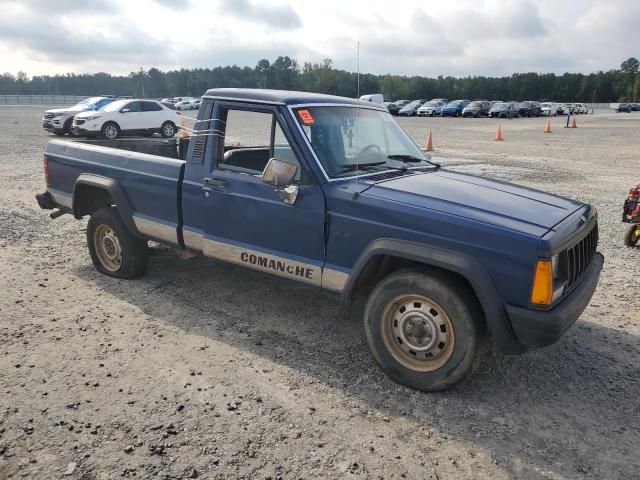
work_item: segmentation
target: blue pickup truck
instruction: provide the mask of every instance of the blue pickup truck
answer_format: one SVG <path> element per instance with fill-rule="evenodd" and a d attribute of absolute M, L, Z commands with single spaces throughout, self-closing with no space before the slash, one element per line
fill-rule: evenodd
<path fill-rule="evenodd" d="M 604 260 L 598 249 L 597 211 L 590 205 L 520 186 L 445 170 L 422 152 L 382 106 L 340 97 L 297 92 L 241 89 L 213 89 L 206 92 L 190 140 L 155 154 L 144 153 L 139 140 L 131 140 L 132 149 L 117 143 L 94 144 L 59 140 L 49 141 L 44 160 L 47 191 L 36 196 L 41 209 L 55 209 L 52 218 L 68 213 L 79 219 L 88 216 L 87 241 L 92 262 L 100 273 L 127 280 L 144 274 L 149 258 L 147 243 L 150 239 L 189 253 L 201 254 L 336 292 L 348 301 L 358 296 L 365 297 L 364 331 L 374 358 L 386 373 L 399 382 L 426 391 L 443 390 L 461 381 L 478 367 L 490 335 L 505 353 L 517 354 L 556 342 L 584 311 L 594 293 Z"/>

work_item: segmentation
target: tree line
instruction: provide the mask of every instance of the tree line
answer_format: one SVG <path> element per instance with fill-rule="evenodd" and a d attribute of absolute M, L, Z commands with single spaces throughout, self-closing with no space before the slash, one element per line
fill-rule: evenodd
<path fill-rule="evenodd" d="M 177 96 L 200 96 L 209 88 L 226 87 L 269 88 L 306 91 L 356 97 L 358 89 L 356 73 L 334 68 L 331 59 L 326 59 L 320 63 L 300 63 L 287 56 L 280 56 L 274 61 L 261 59 L 255 67 L 223 66 L 174 70 L 163 72 L 156 68 L 132 72 L 128 75 L 112 75 L 108 73 L 49 75 L 28 77 L 23 71 L 15 75 L 8 73 L 0 75 L 0 94 L 47 95 L 128 95 L 138 97 L 157 98 Z M 420 76 L 360 74 L 360 93 L 381 93 L 389 100 L 445 97 L 449 99 L 474 98 L 513 100 L 552 100 L 566 102 L 640 102 L 640 62 L 633 57 L 622 62 L 619 69 L 588 74 L 568 73 L 561 75 L 550 73 L 516 73 L 510 76 L 497 77 L 477 76 L 458 77 L 448 76 L 428 77 Z"/>

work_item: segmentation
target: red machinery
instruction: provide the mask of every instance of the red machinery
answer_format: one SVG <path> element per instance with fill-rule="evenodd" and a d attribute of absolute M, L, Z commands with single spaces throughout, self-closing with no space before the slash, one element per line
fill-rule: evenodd
<path fill-rule="evenodd" d="M 625 245 L 634 246 L 640 241 L 640 183 L 639 183 L 631 187 L 628 197 L 624 204 L 623 217 L 622 221 L 630 224 L 630 225 L 625 235 Z"/>

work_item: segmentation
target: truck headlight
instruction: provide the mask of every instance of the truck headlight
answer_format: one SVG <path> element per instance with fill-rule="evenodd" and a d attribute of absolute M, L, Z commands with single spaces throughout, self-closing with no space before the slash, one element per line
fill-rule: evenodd
<path fill-rule="evenodd" d="M 102 114 L 95 114 L 90 116 L 84 117 L 83 118 L 88 121 L 94 120 L 102 116 L 100 115 Z"/>

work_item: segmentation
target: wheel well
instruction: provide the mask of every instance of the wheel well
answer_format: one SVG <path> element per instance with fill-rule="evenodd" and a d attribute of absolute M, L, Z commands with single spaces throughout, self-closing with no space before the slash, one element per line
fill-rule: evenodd
<path fill-rule="evenodd" d="M 362 269 L 354 285 L 350 294 L 352 298 L 362 295 L 368 295 L 379 281 L 390 274 L 397 271 L 412 268 L 444 275 L 460 283 L 472 293 L 482 310 L 481 304 L 475 291 L 468 279 L 456 272 L 417 261 L 391 255 L 383 254 L 372 256 Z"/>
<path fill-rule="evenodd" d="M 90 215 L 99 209 L 112 205 L 112 199 L 109 191 L 105 189 L 90 185 L 79 184 L 75 187 L 73 202 L 74 216 L 79 219 L 86 215 Z"/>
<path fill-rule="evenodd" d="M 104 127 L 110 124 L 115 125 L 119 130 L 121 129 L 118 123 L 112 120 L 109 120 L 102 125 L 101 130 L 105 128 Z"/>

